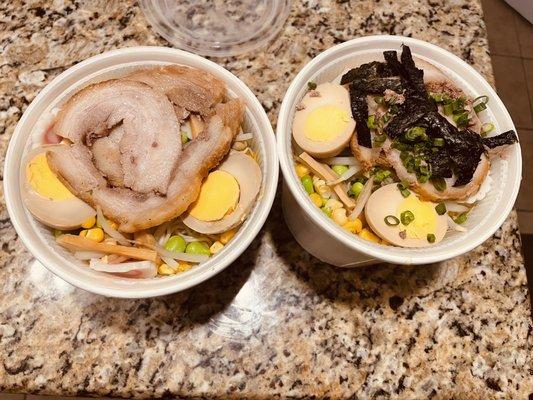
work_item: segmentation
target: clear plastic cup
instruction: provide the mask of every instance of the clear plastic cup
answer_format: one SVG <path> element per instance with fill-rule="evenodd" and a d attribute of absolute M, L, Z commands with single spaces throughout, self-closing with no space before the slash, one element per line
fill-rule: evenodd
<path fill-rule="evenodd" d="M 290 5 L 290 0 L 220 0 L 210 1 L 178 0 L 142 0 L 141 5 L 143 12 L 154 29 L 163 37 L 176 47 L 206 56 L 221 57 L 232 56 L 255 50 L 266 45 L 280 30 L 288 17 Z"/>

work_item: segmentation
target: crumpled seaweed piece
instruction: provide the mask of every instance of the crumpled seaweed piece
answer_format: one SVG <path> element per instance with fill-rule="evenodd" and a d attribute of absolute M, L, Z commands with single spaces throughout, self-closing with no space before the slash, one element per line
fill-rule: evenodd
<path fill-rule="evenodd" d="M 356 80 L 352 83 L 357 89 L 366 94 L 382 94 L 388 89 L 393 91 L 397 93 L 402 93 L 404 90 L 401 81 L 399 77 L 385 77 L 387 78 L 364 79 L 360 80 Z"/>
<path fill-rule="evenodd" d="M 352 115 L 356 123 L 356 129 L 357 141 L 359 145 L 369 148 L 372 147 L 371 135 L 370 130 L 367 125 L 368 115 L 368 106 L 366 100 L 366 95 L 358 90 L 352 83 L 349 86 L 350 99 Z"/>
<path fill-rule="evenodd" d="M 505 145 L 509 145 L 518 142 L 518 138 L 515 131 L 510 130 L 493 137 L 483 138 L 482 141 L 484 145 L 491 149 L 501 146 Z"/>
<path fill-rule="evenodd" d="M 375 61 L 362 65 L 356 68 L 351 69 L 342 76 L 340 84 L 343 85 L 350 83 L 356 80 L 382 78 L 396 76 L 395 71 L 390 68 L 386 63 Z"/>
<path fill-rule="evenodd" d="M 432 178 L 451 178 L 453 175 L 453 171 L 451 167 L 452 163 L 450 158 L 445 150 L 442 150 L 436 153 L 431 153 L 426 161 L 427 161 L 430 167 L 431 173 Z"/>

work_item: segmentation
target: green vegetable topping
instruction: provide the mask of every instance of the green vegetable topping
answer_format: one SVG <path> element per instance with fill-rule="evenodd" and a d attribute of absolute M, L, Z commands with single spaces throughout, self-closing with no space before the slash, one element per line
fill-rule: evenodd
<path fill-rule="evenodd" d="M 455 223 L 459 224 L 463 224 L 467 219 L 467 213 L 462 213 L 455 219 Z"/>
<path fill-rule="evenodd" d="M 399 225 L 400 221 L 396 216 L 392 215 L 388 215 L 384 218 L 384 222 L 389 226 L 395 226 Z"/>
<path fill-rule="evenodd" d="M 427 241 L 430 243 L 434 243 L 436 240 L 436 238 L 434 234 L 427 234 Z"/>
<path fill-rule="evenodd" d="M 413 222 L 415 218 L 413 213 L 411 211 L 407 210 L 403 212 L 402 212 L 400 216 L 401 223 L 406 226 Z"/>
<path fill-rule="evenodd" d="M 375 172 L 374 177 L 374 182 L 379 183 L 380 183 L 385 179 L 391 175 L 391 171 L 387 170 L 381 170 L 379 169 Z"/>
<path fill-rule="evenodd" d="M 437 204 L 437 206 L 435 206 L 435 209 L 438 215 L 443 215 L 445 214 L 447 210 L 445 205 L 442 201 L 441 203 Z"/>
<path fill-rule="evenodd" d="M 196 241 L 194 242 L 190 242 L 186 247 L 185 252 L 191 254 L 198 254 L 211 255 L 211 253 L 208 246 L 204 243 L 202 242 Z"/>
<path fill-rule="evenodd" d="M 488 96 L 484 95 L 475 98 L 472 104 L 474 105 L 473 108 L 476 113 L 478 113 L 486 109 L 489 100 Z"/>
<path fill-rule="evenodd" d="M 375 118 L 375 115 L 370 115 L 367 120 L 367 127 L 370 129 L 377 129 Z"/>
<path fill-rule="evenodd" d="M 176 252 L 184 252 L 187 246 L 186 242 L 183 238 L 183 237 L 178 235 L 174 235 L 169 238 L 165 244 L 164 247 L 166 250 Z"/>
<path fill-rule="evenodd" d="M 400 192 L 403 197 L 405 198 L 409 197 L 411 193 L 409 189 L 402 189 Z"/>
<path fill-rule="evenodd" d="M 427 183 L 429 179 L 429 175 L 417 174 L 417 180 L 418 182 L 424 184 L 422 183 Z"/>
<path fill-rule="evenodd" d="M 377 146 L 381 146 L 385 141 L 387 139 L 387 135 L 385 134 L 380 134 L 382 135 L 377 135 L 374 137 L 374 141 Z"/>
<path fill-rule="evenodd" d="M 330 218 L 331 218 L 332 214 L 332 212 L 331 208 L 324 206 L 320 208 L 323 213 Z"/>
<path fill-rule="evenodd" d="M 349 168 L 345 165 L 333 165 L 332 168 L 332 170 L 338 174 L 339 176 L 346 172 L 348 169 Z"/>
<path fill-rule="evenodd" d="M 384 104 L 384 97 L 382 96 L 375 96 L 374 99 L 375 102 L 380 105 Z"/>
<path fill-rule="evenodd" d="M 355 182 L 351 187 L 350 191 L 355 197 L 359 196 L 359 195 L 363 189 L 364 185 L 362 182 Z"/>
<path fill-rule="evenodd" d="M 405 138 L 409 141 L 414 141 L 418 139 L 427 140 L 426 129 L 422 127 L 415 126 L 407 130 L 405 134 Z"/>
<path fill-rule="evenodd" d="M 469 120 L 469 116 L 467 112 L 461 112 L 463 113 L 454 114 L 452 118 L 455 123 L 459 126 L 465 126 L 468 124 Z"/>
<path fill-rule="evenodd" d="M 433 141 L 433 146 L 438 147 L 442 147 L 444 146 L 445 142 L 443 138 L 435 138 Z"/>
<path fill-rule="evenodd" d="M 182 144 L 188 143 L 189 139 L 186 132 L 182 131 L 181 132 L 181 138 Z"/>
<path fill-rule="evenodd" d="M 315 82 L 310 81 L 307 85 L 309 90 L 315 90 L 317 88 L 317 84 Z"/>
<path fill-rule="evenodd" d="M 445 190 L 447 186 L 446 183 L 446 181 L 442 178 L 435 178 L 431 180 L 431 181 L 433 185 L 437 190 L 441 192 Z"/>
<path fill-rule="evenodd" d="M 312 178 L 308 175 L 305 175 L 301 177 L 301 181 L 304 188 L 308 194 L 310 194 L 314 193 L 314 190 Z"/>
<path fill-rule="evenodd" d="M 453 105 L 451 104 L 445 104 L 443 108 L 443 113 L 448 116 L 453 114 Z"/>
<path fill-rule="evenodd" d="M 492 123 L 484 123 L 481 127 L 481 136 L 485 136 L 495 128 L 494 124 Z"/>

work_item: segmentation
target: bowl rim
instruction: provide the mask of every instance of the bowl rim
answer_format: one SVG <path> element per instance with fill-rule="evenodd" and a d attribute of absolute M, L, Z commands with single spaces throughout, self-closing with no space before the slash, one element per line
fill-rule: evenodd
<path fill-rule="evenodd" d="M 86 59 L 65 70 L 45 86 L 33 100 L 18 121 L 9 143 L 4 164 L 4 180 L 3 184 L 7 211 L 14 227 L 25 246 L 37 260 L 53 273 L 74 286 L 93 293 L 110 297 L 131 298 L 142 298 L 160 296 L 185 290 L 206 280 L 223 270 L 238 258 L 247 248 L 261 230 L 272 207 L 277 188 L 279 169 L 274 133 L 267 114 L 256 96 L 246 84 L 228 70 L 212 61 L 186 51 L 159 46 L 136 46 L 104 52 Z M 232 245 L 227 247 L 227 253 L 213 266 L 198 274 L 191 276 L 185 281 L 178 281 L 163 279 L 157 287 L 140 289 L 134 284 L 125 285 L 121 288 L 108 288 L 105 283 L 94 284 L 87 282 L 84 276 L 69 268 L 63 268 L 66 264 L 56 251 L 42 241 L 32 241 L 30 237 L 38 234 L 29 221 L 34 220 L 33 216 L 26 217 L 25 208 L 20 200 L 20 189 L 18 179 L 7 177 L 18 176 L 19 159 L 24 154 L 15 154 L 15 148 L 22 139 L 22 128 L 30 117 L 39 103 L 57 86 L 68 79 L 74 79 L 76 74 L 93 64 L 108 59 L 117 58 L 116 66 L 122 64 L 121 56 L 134 56 L 140 53 L 147 55 L 151 53 L 163 56 L 173 56 L 178 64 L 180 59 L 185 63 L 196 63 L 210 71 L 214 71 L 226 82 L 238 87 L 246 96 L 246 107 L 253 111 L 256 119 L 266 151 L 263 155 L 264 169 L 269 176 L 265 181 L 262 195 L 256 206 L 254 218 L 250 220 L 239 240 L 232 241 Z M 110 66 L 100 66 L 95 72 L 105 69 Z M 82 75 L 76 81 L 84 79 L 87 75 Z"/>
<path fill-rule="evenodd" d="M 292 107 L 297 98 L 299 92 L 309 79 L 311 74 L 315 75 L 325 68 L 332 65 L 332 61 L 327 62 L 335 53 L 344 53 L 352 47 L 367 45 L 372 45 L 381 50 L 384 43 L 397 46 L 404 44 L 430 50 L 441 57 L 461 67 L 474 76 L 475 81 L 480 84 L 494 103 L 498 105 L 502 112 L 502 121 L 516 131 L 515 127 L 509 114 L 503 103 L 491 85 L 470 65 L 452 53 L 434 44 L 418 39 L 395 35 L 374 35 L 353 39 L 334 46 L 320 53 L 304 66 L 292 81 L 283 100 L 278 117 L 276 134 L 278 154 L 282 173 L 287 186 L 298 203 L 304 210 L 311 220 L 334 238 L 353 250 L 386 262 L 409 265 L 425 264 L 443 261 L 468 252 L 488 239 L 503 223 L 511 211 L 518 194 L 521 179 L 522 161 L 520 147 L 518 142 L 513 157 L 518 171 L 512 178 L 512 191 L 499 201 L 506 204 L 498 215 L 494 215 L 493 224 L 481 234 L 463 241 L 456 248 L 441 255 L 418 253 L 408 255 L 403 247 L 404 254 L 391 254 L 398 249 L 389 246 L 385 248 L 358 238 L 332 223 L 318 208 L 313 206 L 300 189 L 294 172 L 292 154 L 286 151 L 286 144 L 288 140 L 292 150 L 291 129 L 284 129 L 292 125 L 287 122 L 291 115 Z M 367 46 L 364 50 L 370 50 Z"/>

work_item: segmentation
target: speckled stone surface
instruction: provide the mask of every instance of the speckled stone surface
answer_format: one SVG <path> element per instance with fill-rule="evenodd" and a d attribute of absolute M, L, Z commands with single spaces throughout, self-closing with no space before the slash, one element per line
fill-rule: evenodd
<path fill-rule="evenodd" d="M 380 265 L 354 270 L 338 270 L 309 257 L 294 241 L 284 225 L 278 200 L 265 227 L 244 256 L 212 280 L 180 294 L 154 299 L 133 301 L 102 298 L 71 287 L 34 262 L 18 238 L 8 218 L 3 202 L 0 208 L 0 390 L 72 395 L 81 394 L 135 397 L 181 396 L 269 398 L 277 396 L 377 399 L 524 399 L 533 390 L 532 327 L 525 273 L 514 211 L 494 237 L 467 255 L 442 264 L 414 267 Z M 361 1 L 294 1 L 291 14 L 282 34 L 261 53 L 218 61 L 245 81 L 257 94 L 274 123 L 284 91 L 298 70 L 313 56 L 336 43 L 369 34 L 387 33 L 413 36 L 438 44 L 468 61 L 492 83 L 492 74 L 481 7 L 477 0 Z M 55 76 L 78 61 L 113 48 L 137 45 L 167 45 L 148 26 L 137 4 L 129 1 L 104 0 L 56 1 L 1 2 L 0 9 L 0 156 L 1 165 L 13 128 L 30 101 Z"/>

